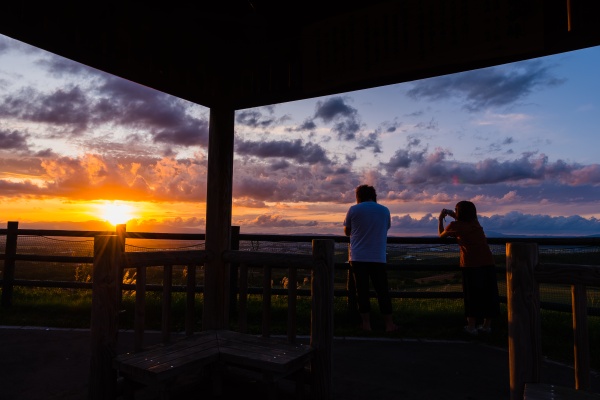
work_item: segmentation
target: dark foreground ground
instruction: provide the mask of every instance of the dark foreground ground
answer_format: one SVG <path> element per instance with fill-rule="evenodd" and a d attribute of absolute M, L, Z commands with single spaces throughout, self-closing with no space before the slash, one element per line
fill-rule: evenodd
<path fill-rule="evenodd" d="M 335 400 L 441 399 L 448 400 L 509 399 L 508 355 L 507 350 L 489 346 L 477 340 L 444 342 L 407 339 L 374 339 L 338 338 L 334 340 L 333 357 L 333 391 Z M 67 330 L 19 327 L 0 327 L 0 400 L 17 400 L 82 400 L 87 398 L 90 357 L 90 335 L 88 330 Z M 264 388 L 256 382 L 225 381 L 221 397 L 214 397 L 206 384 L 201 386 L 188 384 L 182 386 L 174 398 L 218 398 L 222 399 L 261 398 L 264 394 Z M 542 373 L 543 382 L 574 387 L 573 368 L 558 363 L 544 362 Z M 131 349 L 132 337 L 131 332 L 120 332 L 119 341 L 126 351 Z M 600 376 L 595 372 L 592 377 L 592 392 L 600 393 Z M 141 392 L 135 397 L 144 400 L 157 398 L 157 394 L 151 391 Z M 280 387 L 281 399 L 288 398 L 290 388 Z"/>

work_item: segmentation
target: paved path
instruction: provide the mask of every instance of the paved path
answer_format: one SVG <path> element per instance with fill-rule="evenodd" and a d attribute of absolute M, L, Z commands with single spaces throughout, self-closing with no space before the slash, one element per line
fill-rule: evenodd
<path fill-rule="evenodd" d="M 417 340 L 338 338 L 334 341 L 333 358 L 333 386 L 335 400 L 389 400 L 393 399 L 416 400 L 442 399 L 447 400 L 507 400 L 509 396 L 508 354 L 506 350 L 489 346 L 477 341 L 429 341 Z M 67 330 L 30 328 L 0 327 L 0 400 L 82 400 L 87 398 L 87 387 L 90 358 L 90 338 L 88 330 Z M 562 364 L 545 362 L 542 372 L 544 382 L 573 386 L 573 369 Z M 255 383 L 226 383 L 221 399 L 249 397 L 249 392 L 263 390 Z M 205 392 L 201 398 L 211 398 L 207 387 L 184 386 L 176 398 L 193 398 L 201 392 Z M 126 351 L 132 340 L 132 332 L 120 332 L 119 337 L 120 351 Z M 141 392 L 136 398 L 147 400 L 157 398 L 154 391 Z M 593 375 L 592 391 L 600 393 L 600 377 Z M 281 396 L 285 398 L 287 389 L 283 387 Z"/>

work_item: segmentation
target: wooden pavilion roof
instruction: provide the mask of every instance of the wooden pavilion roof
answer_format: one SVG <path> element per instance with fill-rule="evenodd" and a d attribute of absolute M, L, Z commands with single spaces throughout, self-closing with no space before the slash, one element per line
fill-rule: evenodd
<path fill-rule="evenodd" d="M 569 51 L 600 44 L 600 2 L 584 0 L 416 0 L 392 1 L 373 0 L 355 1 L 213 0 L 189 2 L 175 1 L 166 2 L 147 2 L 115 1 L 92 3 L 77 1 L 42 2 L 18 1 L 5 2 L 0 13 L 0 33 L 103 71 L 208 107 L 220 103 L 238 109 L 284 102 L 396 83 Z"/>

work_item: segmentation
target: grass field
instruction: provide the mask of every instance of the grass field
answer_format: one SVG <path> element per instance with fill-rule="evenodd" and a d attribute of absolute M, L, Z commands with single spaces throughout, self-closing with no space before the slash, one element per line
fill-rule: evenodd
<path fill-rule="evenodd" d="M 373 331 L 369 333 L 357 329 L 357 324 L 348 317 L 346 298 L 336 298 L 334 304 L 334 336 L 350 336 L 400 338 L 417 338 L 439 340 L 477 340 L 493 346 L 508 348 L 508 328 L 506 306 L 502 304 L 500 318 L 494 322 L 492 333 L 474 338 L 466 337 L 462 331 L 464 324 L 462 299 L 393 299 L 394 316 L 401 329 L 398 333 L 384 333 L 382 317 L 378 312 L 377 302 L 373 299 Z M 42 288 L 29 288 L 15 287 L 13 306 L 2 309 L 0 316 L 0 326 L 33 326 L 89 329 L 91 310 L 91 291 L 78 289 Z M 542 310 L 542 349 L 545 356 L 551 359 L 567 363 L 574 362 L 571 313 Z M 272 302 L 272 334 L 286 334 L 287 300 L 285 296 L 274 296 Z M 591 363 L 593 369 L 600 370 L 600 317 L 591 316 L 589 320 L 590 333 Z M 147 329 L 160 330 L 161 295 L 150 291 L 147 295 Z M 261 333 L 261 300 L 259 296 L 250 296 L 248 304 L 248 326 L 251 333 Z M 172 305 L 172 328 L 175 332 L 184 330 L 184 319 L 185 299 L 183 294 L 174 293 Z M 300 298 L 298 304 L 298 335 L 308 335 L 310 328 L 310 303 L 308 298 Z M 123 312 L 120 316 L 120 328 L 133 328 L 134 297 L 126 293 L 123 299 Z M 198 294 L 196 302 L 196 329 L 201 331 L 202 309 L 202 296 Z M 231 326 L 235 330 L 237 323 L 235 309 L 232 313 Z"/>

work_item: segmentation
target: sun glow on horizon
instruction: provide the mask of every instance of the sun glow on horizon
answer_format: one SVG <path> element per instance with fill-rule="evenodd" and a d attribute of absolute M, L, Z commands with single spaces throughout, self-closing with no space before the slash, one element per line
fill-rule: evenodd
<path fill-rule="evenodd" d="M 116 225 L 125 223 L 134 217 L 134 207 L 126 204 L 111 202 L 107 202 L 99 206 L 101 218 L 107 221 L 111 224 L 116 226 Z"/>

